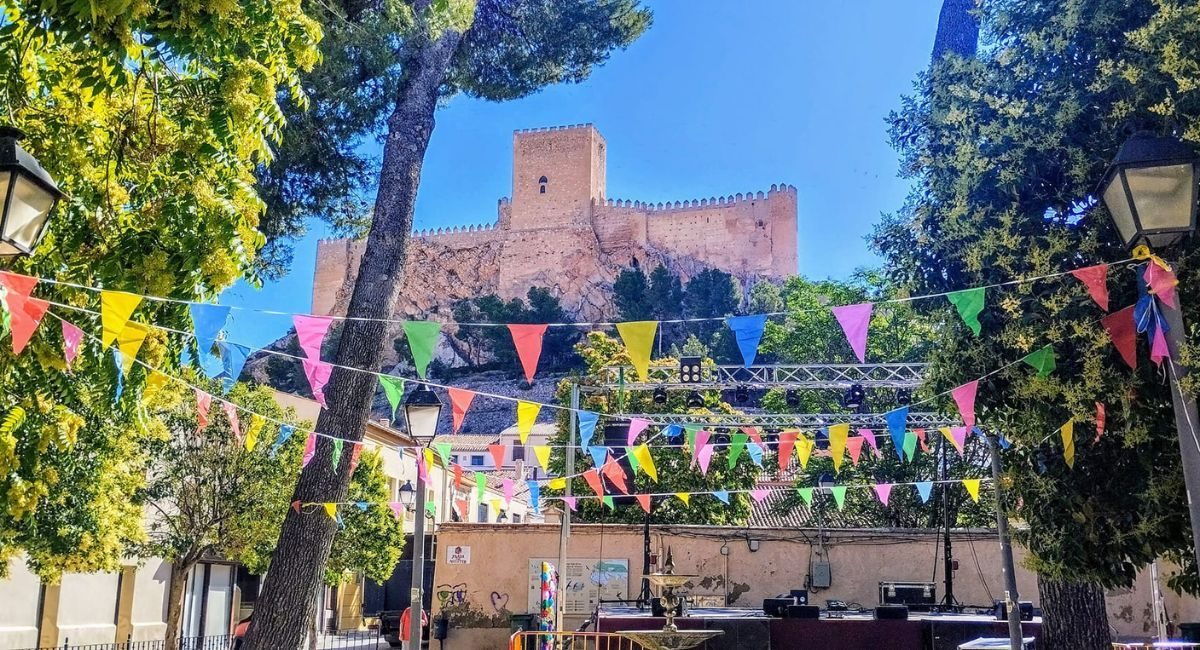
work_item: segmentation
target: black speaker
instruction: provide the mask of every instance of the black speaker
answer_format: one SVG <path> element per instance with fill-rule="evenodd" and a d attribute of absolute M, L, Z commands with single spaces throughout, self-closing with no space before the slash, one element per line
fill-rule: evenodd
<path fill-rule="evenodd" d="M 813 605 L 789 605 L 786 610 L 786 617 L 789 618 L 815 620 L 820 618 L 820 607 Z"/>
<path fill-rule="evenodd" d="M 1033 605 L 1031 601 L 1019 601 L 1018 605 L 1019 617 L 1021 621 L 1032 621 L 1034 617 Z M 1007 607 L 1005 601 L 999 600 L 995 600 L 994 605 L 995 616 L 997 620 L 1008 620 Z"/>
<path fill-rule="evenodd" d="M 907 620 L 909 611 L 907 606 L 899 605 L 880 605 L 874 609 L 874 618 L 877 620 Z"/>
<path fill-rule="evenodd" d="M 652 616 L 657 617 L 664 617 L 666 610 L 662 603 L 662 598 L 654 597 L 651 601 Z M 675 615 L 681 617 L 685 615 L 685 606 L 686 600 L 685 598 L 681 598 L 676 608 Z"/>
<path fill-rule="evenodd" d="M 808 605 L 808 592 L 804 589 L 794 589 L 790 591 L 790 595 L 796 599 L 796 605 Z"/>
<path fill-rule="evenodd" d="M 787 607 L 797 604 L 793 597 L 784 597 L 768 598 L 763 600 L 763 610 L 768 616 L 779 617 L 784 617 Z"/>

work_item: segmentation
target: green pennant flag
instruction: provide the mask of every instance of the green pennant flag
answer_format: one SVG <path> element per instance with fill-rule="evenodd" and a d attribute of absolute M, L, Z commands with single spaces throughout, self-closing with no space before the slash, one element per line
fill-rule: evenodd
<path fill-rule="evenodd" d="M 436 517 L 436 503 L 433 501 L 425 501 L 425 510 L 432 516 Z"/>
<path fill-rule="evenodd" d="M 691 455 L 694 456 L 698 452 L 695 448 L 697 434 L 701 427 L 693 424 L 694 425 L 685 425 L 684 428 L 686 436 L 687 447 Z"/>
<path fill-rule="evenodd" d="M 377 378 L 385 393 L 387 399 L 391 407 L 392 415 L 392 420 L 396 419 L 397 410 L 402 400 L 404 389 L 404 378 L 381 375 Z"/>
<path fill-rule="evenodd" d="M 602 501 L 604 505 L 615 511 L 615 507 L 613 497 L 608 495 L 602 496 Z"/>
<path fill-rule="evenodd" d="M 1025 356 L 1022 361 L 1036 369 L 1038 377 L 1045 377 L 1051 374 L 1056 368 L 1056 363 L 1055 354 L 1052 345 L 1048 344 L 1043 347 Z"/>
<path fill-rule="evenodd" d="M 634 453 L 633 447 L 624 446 L 625 453 L 625 457 L 628 461 L 630 463 L 632 475 L 636 476 L 636 475 L 639 470 L 640 465 Z"/>
<path fill-rule="evenodd" d="M 975 336 L 979 336 L 981 332 L 981 325 L 978 318 L 984 307 L 985 299 L 985 286 L 948 293 L 946 298 L 954 305 L 965 324 L 971 329 Z"/>
<path fill-rule="evenodd" d="M 909 462 L 911 462 L 915 456 L 915 453 L 917 445 L 917 437 L 915 433 L 911 431 L 907 431 L 906 430 L 902 449 Z"/>
<path fill-rule="evenodd" d="M 426 370 L 432 359 L 440 333 L 441 324 L 433 321 L 404 321 L 403 326 L 417 372 L 422 379 L 427 379 Z"/>
<path fill-rule="evenodd" d="M 813 497 L 813 488 L 809 487 L 805 487 L 803 488 L 798 488 L 798 492 L 800 496 L 806 504 L 811 505 Z"/>
<path fill-rule="evenodd" d="M 334 470 L 336 471 L 340 460 L 343 448 L 343 439 L 335 439 L 334 444 L 333 453 L 331 459 L 331 463 Z"/>
<path fill-rule="evenodd" d="M 728 458 L 728 468 L 733 470 L 738 459 L 742 453 L 748 440 L 748 434 L 739 432 L 733 434 L 732 441 Z"/>
<path fill-rule="evenodd" d="M 847 487 L 845 486 L 834 486 L 830 488 L 839 510 L 842 510 L 844 506 L 845 498 Z"/>
<path fill-rule="evenodd" d="M 486 475 L 481 472 L 474 472 L 478 500 L 482 502 L 486 491 Z"/>
<path fill-rule="evenodd" d="M 452 466 L 450 455 L 452 448 L 451 443 L 439 442 L 433 445 L 435 449 L 438 453 L 443 463 L 443 466 L 448 469 Z"/>

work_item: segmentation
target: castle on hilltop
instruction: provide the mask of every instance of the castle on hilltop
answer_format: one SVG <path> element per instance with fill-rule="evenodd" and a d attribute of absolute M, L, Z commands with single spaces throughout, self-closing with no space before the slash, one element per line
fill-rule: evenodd
<path fill-rule="evenodd" d="M 608 198 L 606 184 L 606 142 L 597 129 L 589 124 L 523 130 L 513 133 L 513 196 L 499 200 L 497 221 L 490 225 L 444 228 L 413 233 L 398 314 L 425 318 L 448 317 L 450 306 L 458 300 L 493 293 L 505 299 L 524 296 L 531 286 L 552 287 L 566 309 L 582 319 L 596 320 L 614 317 L 612 285 L 620 271 L 638 263 L 648 271 L 661 262 L 685 279 L 706 268 L 717 268 L 735 275 L 746 288 L 763 279 L 780 279 L 797 273 L 797 204 L 794 186 L 773 184 L 768 191 L 656 204 Z M 313 289 L 313 314 L 340 313 L 345 309 L 365 242 L 340 239 L 319 241 Z"/>

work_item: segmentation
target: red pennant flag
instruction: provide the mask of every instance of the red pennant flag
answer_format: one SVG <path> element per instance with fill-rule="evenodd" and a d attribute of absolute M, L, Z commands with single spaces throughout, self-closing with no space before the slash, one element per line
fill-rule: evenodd
<path fill-rule="evenodd" d="M 635 496 L 637 500 L 645 512 L 648 514 L 650 513 L 651 505 L 651 496 L 648 494 L 639 494 Z"/>
<path fill-rule="evenodd" d="M 1084 283 L 1090 295 L 1100 308 L 1106 312 L 1109 308 L 1109 299 L 1107 285 L 1107 278 L 1108 264 L 1101 264 L 1071 271 L 1071 275 Z"/>
<path fill-rule="evenodd" d="M 194 389 L 197 405 L 198 428 L 202 430 L 207 426 L 209 421 L 208 414 L 211 403 L 212 395 L 198 389 Z"/>
<path fill-rule="evenodd" d="M 349 474 L 352 476 L 359 462 L 363 444 L 359 442 L 353 444 L 350 460 L 350 470 Z"/>
<path fill-rule="evenodd" d="M 918 428 L 913 430 L 917 438 L 920 448 L 923 453 L 929 453 L 929 450 L 926 439 L 926 433 L 924 429 Z"/>
<path fill-rule="evenodd" d="M 604 496 L 603 487 L 599 475 L 596 470 L 593 468 L 583 472 L 583 477 L 588 484 L 598 496 L 602 497 Z"/>
<path fill-rule="evenodd" d="M 797 431 L 784 431 L 779 434 L 778 459 L 780 472 L 786 471 L 790 463 L 798 433 Z"/>
<path fill-rule="evenodd" d="M 234 404 L 227 401 L 222 401 L 222 407 L 226 415 L 230 426 L 236 438 L 240 439 L 241 437 L 240 423 L 236 406 Z"/>
<path fill-rule="evenodd" d="M 9 272 L 0 271 L 0 285 L 3 285 L 9 293 L 5 300 L 10 300 L 13 295 L 19 296 L 22 300 L 27 299 L 38 282 L 37 278 Z M 10 310 L 13 304 L 9 302 Z"/>
<path fill-rule="evenodd" d="M 463 484 L 463 471 L 462 466 L 456 463 L 453 465 L 455 486 L 456 490 L 462 490 Z"/>
<path fill-rule="evenodd" d="M 494 463 L 494 469 L 501 469 L 504 465 L 505 455 L 505 446 L 502 444 L 492 444 L 488 446 L 489 452 L 492 456 Z"/>
<path fill-rule="evenodd" d="M 1094 444 L 1100 440 L 1105 429 L 1106 423 L 1106 411 L 1104 403 L 1098 401 L 1095 403 L 1096 409 L 1096 436 L 1092 444 Z"/>
<path fill-rule="evenodd" d="M 857 465 L 859 461 L 864 441 L 864 438 L 856 436 L 852 436 L 847 439 L 846 444 L 846 448 L 852 461 L 852 465 Z"/>
<path fill-rule="evenodd" d="M 526 377 L 527 381 L 531 383 L 536 372 L 542 349 L 544 335 L 548 326 L 544 324 L 509 324 L 509 329 Z"/>
<path fill-rule="evenodd" d="M 452 406 L 453 422 L 453 429 L 456 434 L 459 431 L 476 393 L 469 390 L 450 387 L 448 391 Z"/>
<path fill-rule="evenodd" d="M 467 513 L 469 506 L 469 501 L 466 499 L 457 499 L 454 503 L 460 519 L 466 522 L 467 518 Z"/>
<path fill-rule="evenodd" d="M 302 501 L 296 500 L 291 503 L 291 507 L 298 515 L 301 512 L 300 507 Z"/>
<path fill-rule="evenodd" d="M 960 412 L 961 417 L 966 427 L 969 428 L 974 426 L 976 421 L 975 414 L 975 403 L 978 385 L 978 380 L 974 380 L 958 387 L 951 391 L 954 400 Z"/>
<path fill-rule="evenodd" d="M 12 311 L 10 321 L 12 336 L 13 353 L 19 355 L 26 346 L 39 325 L 49 306 L 49 302 L 38 298 L 28 297 L 27 298 L 10 301 L 10 306 L 17 305 Z"/>
<path fill-rule="evenodd" d="M 610 452 L 607 460 L 603 468 L 603 475 L 611 481 L 618 490 L 624 494 L 629 494 L 629 489 L 626 480 L 626 476 L 624 470 L 614 458 Z"/>
<path fill-rule="evenodd" d="M 1102 319 L 1102 324 L 1126 364 L 1132 369 L 1136 369 L 1137 365 L 1136 342 L 1136 330 L 1133 304 L 1121 310 L 1111 314 Z"/>

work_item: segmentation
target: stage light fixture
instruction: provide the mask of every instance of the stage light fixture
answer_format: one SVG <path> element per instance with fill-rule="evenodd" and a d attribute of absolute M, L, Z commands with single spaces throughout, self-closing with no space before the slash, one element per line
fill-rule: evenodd
<path fill-rule="evenodd" d="M 792 389 L 788 389 L 785 394 L 785 401 L 788 407 L 794 408 L 800 406 L 800 396 L 797 390 Z"/>
<path fill-rule="evenodd" d="M 746 404 L 750 399 L 749 389 L 744 385 L 740 385 L 735 388 L 734 397 L 735 402 L 739 404 Z"/>
<path fill-rule="evenodd" d="M 702 380 L 702 357 L 680 357 L 680 383 L 700 383 Z"/>
<path fill-rule="evenodd" d="M 704 399 L 698 391 L 691 391 L 687 397 L 686 404 L 688 408 L 701 408 L 705 406 Z"/>
<path fill-rule="evenodd" d="M 660 405 L 667 403 L 668 397 L 667 389 L 664 387 L 658 387 L 653 392 L 653 403 Z"/>
<path fill-rule="evenodd" d="M 901 406 L 909 406 L 912 402 L 912 393 L 911 389 L 903 388 L 897 390 L 896 399 L 897 404 Z"/>
<path fill-rule="evenodd" d="M 846 408 L 853 409 L 857 409 L 861 407 L 865 401 L 865 390 L 861 384 L 853 384 L 847 391 L 843 398 L 843 404 Z"/>

